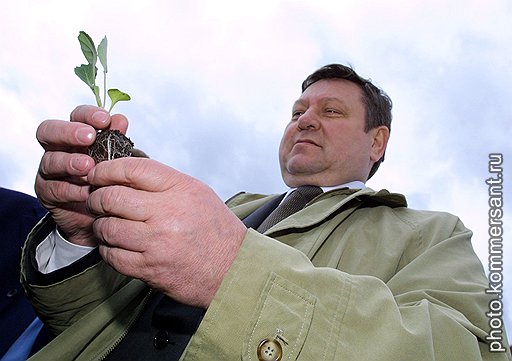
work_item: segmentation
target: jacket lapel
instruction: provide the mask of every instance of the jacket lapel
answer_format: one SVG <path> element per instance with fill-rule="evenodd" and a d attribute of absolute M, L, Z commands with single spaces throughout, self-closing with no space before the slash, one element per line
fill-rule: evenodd
<path fill-rule="evenodd" d="M 286 194 L 282 194 L 282 195 L 272 198 L 254 211 L 246 217 L 241 220 L 246 226 L 247 228 L 251 228 L 256 229 L 280 203 Z"/>
<path fill-rule="evenodd" d="M 361 199 L 357 196 L 363 191 L 358 191 L 346 189 L 340 189 L 327 192 L 315 198 L 308 206 L 273 226 L 264 233 L 271 234 L 278 232 L 281 234 L 293 230 L 308 228 L 317 224 L 337 213 L 348 208 L 361 204 Z"/>

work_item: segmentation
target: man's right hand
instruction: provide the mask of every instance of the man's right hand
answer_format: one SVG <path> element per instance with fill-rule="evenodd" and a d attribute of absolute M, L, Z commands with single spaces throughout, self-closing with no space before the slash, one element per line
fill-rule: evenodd
<path fill-rule="evenodd" d="M 48 209 L 60 230 L 68 241 L 79 245 L 90 246 L 97 246 L 97 241 L 93 235 L 92 228 L 94 217 L 87 211 L 85 203 L 90 193 L 90 186 L 87 181 L 86 176 L 95 165 L 94 160 L 87 155 L 87 148 L 94 142 L 96 135 L 96 129 L 117 129 L 125 133 L 128 126 L 128 122 L 125 116 L 118 114 L 111 116 L 104 109 L 93 106 L 83 105 L 78 107 L 70 114 L 71 122 L 60 120 L 47 120 L 41 123 L 37 130 L 37 139 L 45 151 L 41 160 L 35 184 L 35 191 L 42 205 Z"/>

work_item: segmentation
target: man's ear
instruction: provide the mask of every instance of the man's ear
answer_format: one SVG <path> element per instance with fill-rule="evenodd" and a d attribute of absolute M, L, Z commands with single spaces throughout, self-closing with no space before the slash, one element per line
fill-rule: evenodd
<path fill-rule="evenodd" d="M 390 134 L 388 127 L 383 125 L 370 130 L 372 137 L 372 147 L 370 156 L 372 161 L 376 162 L 382 158 L 385 152 L 389 138 Z"/>

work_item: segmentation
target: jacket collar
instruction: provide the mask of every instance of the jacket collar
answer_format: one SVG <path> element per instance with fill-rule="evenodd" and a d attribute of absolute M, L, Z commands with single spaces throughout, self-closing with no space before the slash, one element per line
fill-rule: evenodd
<path fill-rule="evenodd" d="M 370 188 L 366 188 L 361 190 L 356 190 L 343 188 L 329 191 L 322 194 L 313 199 L 307 207 L 275 225 L 265 233 L 268 234 L 292 228 L 296 229 L 309 227 L 333 215 L 349 209 L 354 209 L 360 207 L 372 207 L 381 205 L 393 208 L 398 207 L 407 207 L 407 201 L 403 195 L 396 193 L 391 193 L 386 190 L 381 190 L 377 192 Z M 259 208 L 272 203 L 278 202 L 282 195 L 271 195 L 267 196 L 257 195 L 242 195 L 240 203 L 244 203 L 232 207 L 233 212 L 240 218 L 243 219 L 254 213 Z"/>

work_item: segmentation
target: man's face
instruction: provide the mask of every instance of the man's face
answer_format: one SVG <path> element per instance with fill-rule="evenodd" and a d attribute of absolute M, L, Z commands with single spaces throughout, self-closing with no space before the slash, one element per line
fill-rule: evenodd
<path fill-rule="evenodd" d="M 291 187 L 303 185 L 333 186 L 356 180 L 366 181 L 372 165 L 378 158 L 374 148 L 376 129 L 365 133 L 365 110 L 362 100 L 362 90 L 354 83 L 341 79 L 329 79 L 318 81 L 307 88 L 293 106 L 292 117 L 284 132 L 279 149 L 279 154 L 282 176 L 286 184 Z"/>

